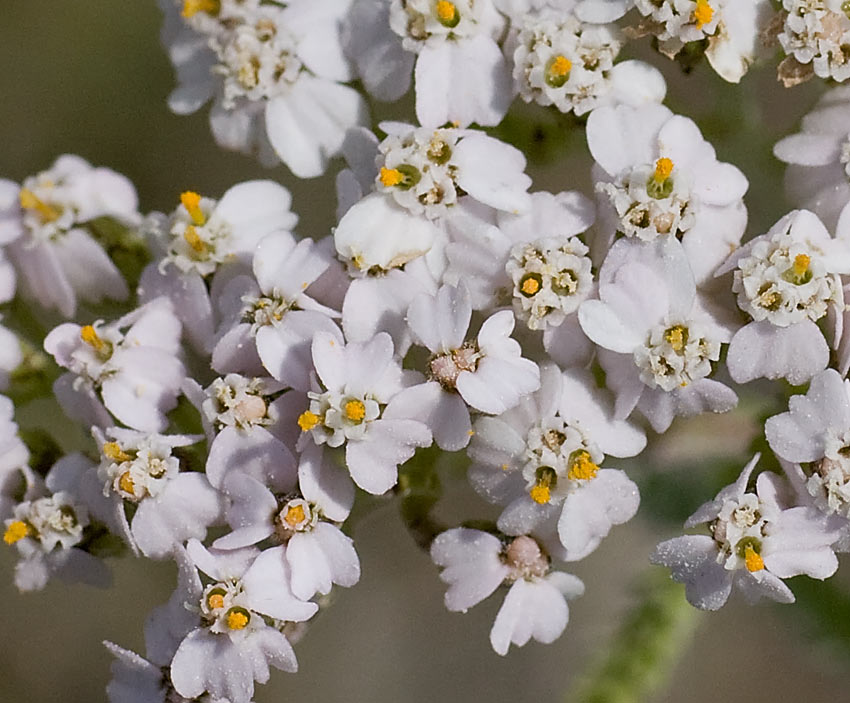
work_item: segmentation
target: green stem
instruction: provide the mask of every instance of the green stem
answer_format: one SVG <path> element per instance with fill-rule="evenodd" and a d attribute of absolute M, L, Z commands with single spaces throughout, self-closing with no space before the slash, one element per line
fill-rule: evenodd
<path fill-rule="evenodd" d="M 700 620 L 700 612 L 685 601 L 683 586 L 672 581 L 660 570 L 653 569 L 643 577 L 638 590 L 640 599 L 610 643 L 606 643 L 604 656 L 581 682 L 574 693 L 567 698 L 568 703 L 637 703 L 644 700 L 668 680 L 681 656 L 685 651 Z"/>

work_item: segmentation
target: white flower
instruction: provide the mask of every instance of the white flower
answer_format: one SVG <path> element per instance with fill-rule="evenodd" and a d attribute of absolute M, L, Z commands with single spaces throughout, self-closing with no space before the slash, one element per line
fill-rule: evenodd
<path fill-rule="evenodd" d="M 232 278 L 224 287 L 218 299 L 222 319 L 212 357 L 212 367 L 220 372 L 234 371 L 259 375 L 266 371 L 284 385 L 302 390 L 309 388 L 310 346 L 313 336 L 318 330 L 339 335 L 338 328 L 331 318 L 339 316 L 336 312 L 315 301 L 306 291 L 328 269 L 328 259 L 309 238 L 296 243 L 293 237 L 286 232 L 267 235 L 255 248 L 253 258 L 253 277 L 243 275 Z"/>
<path fill-rule="evenodd" d="M 597 108 L 588 119 L 587 136 L 590 152 L 603 172 L 598 171 L 596 189 L 600 196 L 601 213 L 599 245 L 595 245 L 594 258 L 600 262 L 617 232 L 645 241 L 675 237 L 681 240 L 698 285 L 709 280 L 717 266 L 726 259 L 731 248 L 739 243 L 746 224 L 746 212 L 742 200 L 748 185 L 746 178 L 735 166 L 717 161 L 713 146 L 705 141 L 695 123 L 687 118 L 675 115 L 661 105 L 648 105 L 638 108 L 623 106 Z"/>
<path fill-rule="evenodd" d="M 353 480 L 362 490 L 379 495 L 396 485 L 398 465 L 411 458 L 416 448 L 430 445 L 432 437 L 426 425 L 416 420 L 400 419 L 393 414 L 394 398 L 403 387 L 401 367 L 393 357 L 393 344 L 388 334 L 380 333 L 368 342 L 343 344 L 338 337 L 319 331 L 313 339 L 312 352 L 315 369 L 324 389 L 308 393 L 311 405 L 297 419 L 303 434 L 298 443 L 298 451 L 303 451 L 311 440 L 317 444 L 338 447 L 345 444 L 345 462 Z"/>
<path fill-rule="evenodd" d="M 99 321 L 82 327 L 73 323 L 62 324 L 48 334 L 44 342 L 45 350 L 55 357 L 58 364 L 71 372 L 58 379 L 66 388 L 54 388 L 66 413 L 94 425 L 103 423 L 103 406 L 124 424 L 135 429 L 151 432 L 163 431 L 167 424 L 165 413 L 174 407 L 185 372 L 179 357 L 180 324 L 167 300 L 161 297 L 108 324 Z"/>
<path fill-rule="evenodd" d="M 561 557 L 569 562 L 583 558 L 595 549 L 613 525 L 625 523 L 635 514 L 639 501 L 637 488 L 622 471 L 599 467 L 604 461 L 604 451 L 617 456 L 634 456 L 642 450 L 646 442 L 644 434 L 630 423 L 613 419 L 613 409 L 602 402 L 589 379 L 578 373 L 562 374 L 553 364 L 542 369 L 540 391 L 523 399 L 519 406 L 495 418 L 480 418 L 475 425 L 475 432 L 468 452 L 474 462 L 468 475 L 476 490 L 488 500 L 506 505 L 498 521 L 498 528 L 509 535 L 526 534 L 556 521 L 563 550 Z"/>
<path fill-rule="evenodd" d="M 850 87 L 843 86 L 832 89 L 823 95 L 812 111 L 803 118 L 800 132 L 781 139 L 774 147 L 774 156 L 790 165 L 786 169 L 785 183 L 786 190 L 795 205 L 814 211 L 830 231 L 834 230 L 840 214 L 850 199 L 850 129 L 847 124 L 850 117 Z"/>
<path fill-rule="evenodd" d="M 120 272 L 91 233 L 86 224 L 99 217 L 110 216 L 126 224 L 135 224 L 139 219 L 135 189 L 127 178 L 106 168 L 95 168 L 78 156 L 64 155 L 58 158 L 51 168 L 27 179 L 20 186 L 10 181 L 0 180 L 0 244 L 11 243 L 7 250 L 17 270 L 25 294 L 43 307 L 57 309 L 65 317 L 74 316 L 78 299 L 96 303 L 104 298 L 125 300 L 129 292 Z"/>
<path fill-rule="evenodd" d="M 517 36 L 512 40 L 516 47 L 513 51 L 513 76 L 516 88 L 523 100 L 544 105 L 554 105 L 563 113 L 573 111 L 577 115 L 585 114 L 599 105 L 616 99 L 610 94 L 618 83 L 614 81 L 614 61 L 622 46 L 622 38 L 614 25 L 594 25 L 582 23 L 571 14 L 545 14 L 541 16 L 528 15 L 523 18 Z M 664 82 L 660 75 L 653 82 L 654 72 L 648 68 L 644 82 L 660 83 L 661 91 L 658 102 L 664 97 Z"/>
<path fill-rule="evenodd" d="M 494 126 L 503 119 L 511 100 L 510 77 L 506 61 L 496 41 L 502 33 L 504 21 L 490 0 L 438 0 L 390 0 L 389 20 L 391 29 L 401 38 L 404 49 L 417 54 L 415 67 L 416 117 L 422 125 L 433 128 L 450 122 L 464 128 L 473 122 L 485 126 Z"/>
<path fill-rule="evenodd" d="M 440 288 L 436 296 L 422 295 L 414 300 L 408 312 L 408 323 L 415 338 L 432 353 L 428 363 L 428 382 L 404 390 L 394 401 L 395 416 L 416 418 L 428 424 L 438 445 L 445 450 L 452 451 L 465 447 L 471 434 L 468 406 L 485 413 L 498 414 L 516 405 L 524 395 L 540 388 L 539 369 L 535 363 L 521 356 L 521 346 L 509 336 L 514 328 L 513 314 L 509 311 L 496 312 L 484 322 L 475 341 L 466 339 L 472 311 L 469 294 L 464 286 L 455 287 L 446 285 Z"/>
<path fill-rule="evenodd" d="M 850 519 L 850 461 L 846 449 L 850 442 L 850 384 L 831 368 L 814 375 L 806 395 L 793 395 L 789 401 L 789 411 L 768 419 L 765 426 L 765 434 L 772 449 L 782 458 L 799 465 L 804 490 L 811 498 L 813 504 L 826 514 L 836 514 Z"/>
<path fill-rule="evenodd" d="M 498 307 L 511 299 L 515 315 L 532 329 L 548 329 L 560 325 L 591 292 L 593 281 L 587 247 L 576 237 L 593 223 L 595 213 L 592 203 L 580 193 L 571 191 L 554 194 L 539 192 L 531 194 L 531 207 L 521 215 L 503 212 L 497 213 L 495 219 L 482 217 L 479 209 L 469 209 L 452 218 L 448 228 L 451 240 L 445 251 L 449 262 L 445 277 L 447 281 L 461 283 L 469 289 L 473 308 L 487 310 Z"/>
<path fill-rule="evenodd" d="M 720 17 L 718 0 L 662 0 L 656 3 L 649 0 L 635 0 L 635 6 L 642 15 L 652 20 L 655 26 L 654 33 L 660 41 L 660 46 L 665 53 L 675 54 L 687 43 L 702 40 L 715 33 Z"/>
<path fill-rule="evenodd" d="M 176 2 L 164 0 L 165 24 L 163 38 L 177 73 L 178 86 L 168 100 L 172 110 L 180 114 L 190 114 L 215 97 L 209 120 L 217 143 L 227 148 L 258 155 L 262 162 L 272 165 L 280 158 L 298 177 L 311 178 L 322 174 L 329 159 L 339 152 L 346 129 L 366 121 L 365 103 L 356 90 L 341 83 L 353 78 L 342 50 L 339 25 L 351 3 L 334 0 L 291 0 L 285 6 L 254 3 L 235 12 L 217 3 L 202 4 L 187 0 L 179 17 Z"/>
<path fill-rule="evenodd" d="M 760 455 L 756 455 L 743 470 L 737 482 L 721 490 L 715 499 L 701 506 L 685 523 L 686 528 L 707 523 L 712 536 L 692 535 L 671 539 L 658 545 L 651 558 L 653 563 L 671 567 L 673 579 L 686 585 L 686 598 L 696 608 L 715 611 L 724 605 L 734 584 L 751 603 L 764 596 L 786 604 L 794 601 L 794 595 L 781 579 L 803 574 L 820 579 L 830 577 L 839 566 L 831 546 L 839 534 L 828 529 L 826 519 L 807 507 L 785 508 L 781 501 L 782 484 L 775 474 L 763 473 L 758 476 L 756 493 L 747 492 L 747 483 Z"/>
<path fill-rule="evenodd" d="M 706 57 L 715 72 L 725 80 L 737 84 L 753 63 L 768 52 L 768 48 L 762 39 L 775 16 L 771 0 L 739 0 L 731 4 L 726 0 L 719 0 L 717 4 L 718 20 L 714 34 L 709 38 Z"/>
<path fill-rule="evenodd" d="M 736 382 L 743 383 L 759 377 L 786 378 L 795 384 L 803 383 L 827 365 L 829 353 L 827 343 L 815 322 L 825 316 L 831 307 L 837 313 L 843 310 L 843 290 L 838 273 L 850 273 L 850 247 L 843 235 L 833 240 L 817 216 L 808 211 L 793 211 L 778 221 L 766 234 L 756 237 L 737 250 L 716 273 L 720 275 L 734 269 L 733 291 L 737 294 L 738 306 L 754 320 L 737 332 L 731 341 L 727 361 L 731 376 Z"/>
<path fill-rule="evenodd" d="M 151 559 L 163 558 L 170 555 L 174 547 L 191 538 L 204 538 L 207 527 L 220 520 L 222 510 L 221 498 L 203 474 L 190 471 L 180 473 L 180 459 L 172 454 L 175 447 L 189 446 L 202 437 L 182 435 L 157 435 L 119 428 L 109 428 L 105 434 L 95 427 L 93 432 L 102 456 L 95 471 L 101 493 L 109 498 L 112 507 L 110 525 L 116 527 L 132 547 Z M 129 523 L 125 510 L 125 503 L 134 506 Z"/>
<path fill-rule="evenodd" d="M 612 249 L 600 275 L 599 300 L 586 300 L 579 309 L 579 320 L 586 335 L 603 348 L 617 354 L 600 353 L 600 360 L 607 373 L 607 383 L 617 395 L 617 417 L 627 417 L 637 406 L 658 432 L 665 432 L 676 415 L 691 416 L 705 411 L 726 412 L 737 404 L 737 395 L 722 383 L 707 378 L 720 354 L 720 344 L 730 339 L 731 333 L 698 304 L 694 283 L 685 253 L 676 240 L 664 240 L 651 244 L 621 239 Z"/>
<path fill-rule="evenodd" d="M 194 606 L 200 613 L 201 625 L 187 634 L 180 644 L 171 663 L 171 679 L 178 694 L 192 699 L 206 692 L 215 697 L 224 697 L 232 703 L 248 703 L 253 696 L 253 681 L 264 683 L 269 679 L 269 665 L 288 671 L 296 671 L 297 663 L 291 646 L 280 628 L 284 621 L 301 621 L 310 619 L 318 606 L 295 599 L 288 588 L 289 576 L 285 561 L 278 559 L 275 554 L 248 548 L 226 552 L 206 549 L 194 539 L 186 546 L 190 556 L 199 569 L 213 580 L 202 589 L 194 588 L 186 595 L 187 607 Z M 271 618 L 274 625 L 267 624 L 264 616 Z"/>
<path fill-rule="evenodd" d="M 786 12 L 784 23 L 778 38 L 783 50 L 801 64 L 811 64 L 815 75 L 824 78 L 831 78 L 840 82 L 850 77 L 850 55 L 847 51 L 847 45 L 850 40 L 850 20 L 840 0 L 783 0 L 782 6 Z"/>
<path fill-rule="evenodd" d="M 444 599 L 448 610 L 464 612 L 493 593 L 503 583 L 512 584 L 491 628 L 490 641 L 493 648 L 499 655 L 505 655 L 511 643 L 522 647 L 532 638 L 543 643 L 551 643 L 561 635 L 568 621 L 567 600 L 584 594 L 584 586 L 578 578 L 569 574 L 550 570 L 549 559 L 534 538 L 527 536 L 516 537 L 504 543 L 494 535 L 467 528 L 455 528 L 439 535 L 432 544 L 431 555 L 434 562 L 443 568 L 440 578 L 450 586 Z"/>
<path fill-rule="evenodd" d="M 192 272 L 205 276 L 212 274 L 223 264 L 238 261 L 244 264 L 249 264 L 257 244 L 267 234 L 280 231 L 290 231 L 297 222 L 297 216 L 290 211 L 291 199 L 289 191 L 276 183 L 267 180 L 243 182 L 229 188 L 218 201 L 191 191 L 183 192 L 180 197 L 181 203 L 169 217 L 149 220 L 148 232 L 160 240 L 167 253 L 159 265 L 161 271 L 165 269 L 166 262 L 174 264 L 182 273 Z"/>
<path fill-rule="evenodd" d="M 46 477 L 39 496 L 37 491 L 28 492 L 31 497 L 16 505 L 11 517 L 5 519 L 4 544 L 15 547 L 20 557 L 15 569 L 15 584 L 22 591 L 40 590 L 45 587 L 50 576 L 55 574 L 68 581 L 76 581 L 103 586 L 109 582 L 109 574 L 101 561 L 76 546 L 83 540 L 83 531 L 89 524 L 89 512 L 79 499 L 78 492 L 80 478 L 89 464 L 80 454 L 66 456 L 56 462 Z"/>

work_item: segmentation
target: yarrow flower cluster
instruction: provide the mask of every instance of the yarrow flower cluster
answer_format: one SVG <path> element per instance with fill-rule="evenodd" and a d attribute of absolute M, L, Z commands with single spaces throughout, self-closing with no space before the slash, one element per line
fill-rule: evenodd
<path fill-rule="evenodd" d="M 499 591 L 504 597 L 489 634 L 493 651 L 560 638 L 584 583 L 568 571 L 638 514 L 643 470 L 632 460 L 679 418 L 732 411 L 751 380 L 784 379 L 794 386 L 764 425 L 772 456 L 755 454 L 734 482 L 696 510 L 684 525 L 698 532 L 664 540 L 648 559 L 669 569 L 695 607 L 715 611 L 737 590 L 748 600 L 794 601 L 787 577 L 830 578 L 850 543 L 850 328 L 845 292 L 850 266 L 850 92 L 834 87 L 803 121 L 802 131 L 776 144 L 796 208 L 746 240 L 748 178 L 720 158 L 694 121 L 663 106 L 667 86 L 656 67 L 617 57 L 627 42 L 651 33 L 660 52 L 687 62 L 704 55 L 721 78 L 737 83 L 773 40 L 788 54 L 778 71 L 787 84 L 813 74 L 841 82 L 849 76 L 847 3 L 785 1 L 780 12 L 763 0 L 162 0 L 164 44 L 178 75 L 170 109 L 186 115 L 211 100 L 210 123 L 217 142 L 308 179 L 335 169 L 335 227 L 303 238 L 288 188 L 270 179 L 249 179 L 218 193 L 176 192 L 164 212 L 142 212 L 128 178 L 69 154 L 19 184 L 0 180 L 0 305 L 10 303 L 0 334 L 0 418 L 0 511 L 4 544 L 18 556 L 13 580 L 22 592 L 44 588 L 52 578 L 106 585 L 108 556 L 123 545 L 137 556 L 177 564 L 177 589 L 147 618 L 145 657 L 112 644 L 111 703 L 249 703 L 272 669 L 296 672 L 295 643 L 336 587 L 354 587 L 361 574 L 353 517 L 370 496 L 397 496 L 408 528 L 439 570 L 448 609 L 462 613 Z M 575 172 L 549 192 L 536 189 L 510 128 L 497 130 L 516 97 L 582 131 L 592 163 L 588 193 Z M 43 445 L 15 423 L 16 402 L 27 403 L 31 374 L 85 439 Z M 441 491 L 437 451 L 454 456 L 490 518 L 438 523 L 432 511 Z M 366 100 L 399 101 L 413 84 L 415 122 L 368 120 Z"/>

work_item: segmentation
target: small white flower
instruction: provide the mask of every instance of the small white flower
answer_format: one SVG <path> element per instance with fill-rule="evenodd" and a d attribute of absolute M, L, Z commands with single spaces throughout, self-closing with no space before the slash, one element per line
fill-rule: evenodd
<path fill-rule="evenodd" d="M 464 612 L 493 593 L 502 584 L 511 584 L 491 630 L 490 641 L 493 648 L 499 655 L 506 655 L 511 643 L 522 647 L 532 638 L 543 643 L 551 643 L 561 635 L 568 622 L 568 600 L 584 594 L 584 586 L 577 577 L 550 569 L 548 557 L 534 538 L 522 535 L 504 542 L 494 535 L 467 528 L 454 528 L 439 535 L 432 544 L 431 555 L 434 562 L 443 568 L 440 578 L 450 586 L 444 599 L 448 610 Z"/>
<path fill-rule="evenodd" d="M 297 446 L 302 452 L 311 442 L 332 447 L 345 446 L 345 462 L 353 480 L 362 489 L 377 495 L 384 493 L 397 483 L 397 466 L 411 458 L 417 447 L 429 446 L 433 438 L 427 426 L 418 420 L 400 419 L 394 409 L 394 398 L 403 387 L 401 367 L 394 358 L 391 337 L 381 332 L 368 342 L 343 344 L 338 337 L 319 331 L 313 339 L 312 352 L 316 373 L 324 388 L 309 393 L 310 405 L 297 419 L 302 432 Z"/>
<path fill-rule="evenodd" d="M 72 372 L 58 379 L 68 388 L 58 399 L 68 414 L 82 419 L 92 425 L 102 424 L 103 406 L 123 423 L 135 429 L 152 432 L 163 431 L 168 422 L 164 414 L 174 407 L 185 372 L 179 357 L 180 324 L 167 300 L 161 297 L 108 324 L 99 321 L 82 327 L 73 323 L 62 324 L 48 334 L 44 342 L 45 350 L 55 357 L 58 364 Z"/>
<path fill-rule="evenodd" d="M 850 77 L 850 53 L 847 49 L 847 45 L 850 40 L 850 22 L 841 0 L 783 0 L 782 6 L 786 12 L 784 23 L 778 38 L 783 50 L 801 64 L 811 64 L 815 75 L 824 78 L 831 78 L 840 82 Z"/>
<path fill-rule="evenodd" d="M 95 168 L 78 156 L 65 155 L 58 158 L 51 168 L 27 179 L 19 186 L 11 181 L 0 180 L 0 244 L 11 243 L 7 250 L 17 270 L 24 293 L 43 307 L 57 309 L 65 318 L 74 316 L 78 299 L 96 303 L 104 298 L 123 300 L 128 296 L 127 286 L 120 272 L 93 236 L 86 224 L 99 217 L 109 216 L 129 225 L 138 223 L 136 191 L 127 178 L 106 168 Z"/>
<path fill-rule="evenodd" d="M 617 233 L 645 241 L 676 238 L 681 240 L 698 285 L 705 283 L 740 240 L 746 225 L 746 212 L 742 200 L 748 185 L 747 179 L 735 166 L 717 161 L 713 147 L 703 138 L 694 121 L 672 114 L 665 106 L 649 105 L 637 108 L 622 105 L 617 107 L 600 107 L 588 118 L 587 135 L 589 150 L 604 173 L 598 171 L 596 189 L 600 195 L 601 215 L 599 244 L 595 244 L 594 259 L 600 262 Z"/>
<path fill-rule="evenodd" d="M 766 234 L 756 237 L 735 252 L 716 273 L 720 275 L 734 269 L 733 291 L 737 294 L 738 306 L 754 320 L 737 332 L 731 341 L 727 362 L 732 379 L 740 383 L 761 377 L 774 378 L 784 377 L 796 384 L 802 383 L 827 366 L 829 353 L 826 340 L 815 322 L 825 316 L 831 307 L 837 313 L 843 309 L 843 290 L 838 273 L 850 273 L 850 247 L 842 236 L 833 240 L 817 216 L 808 211 L 793 211 L 778 221 Z"/>
<path fill-rule="evenodd" d="M 685 523 L 686 528 L 707 523 L 712 536 L 692 535 L 671 539 L 658 545 L 651 558 L 653 563 L 671 567 L 673 579 L 686 585 L 686 598 L 696 608 L 715 611 L 724 605 L 734 584 L 751 603 L 764 596 L 786 604 L 794 601 L 794 595 L 781 579 L 802 574 L 821 580 L 831 576 L 839 566 L 831 545 L 839 536 L 827 527 L 827 519 L 806 507 L 785 508 L 780 501 L 782 487 L 776 474 L 763 473 L 758 476 L 756 493 L 747 492 L 747 482 L 760 456 L 756 455 L 743 470 L 737 482 L 723 489 L 714 500 L 701 506 Z"/>
<path fill-rule="evenodd" d="M 464 286 L 455 287 L 446 285 L 440 288 L 436 296 L 422 295 L 414 300 L 408 312 L 408 321 L 414 337 L 432 353 L 428 363 L 428 382 L 404 390 L 394 401 L 395 416 L 416 418 L 429 424 L 439 447 L 452 452 L 467 445 L 471 434 L 468 406 L 485 413 L 498 414 L 516 405 L 525 394 L 535 391 L 540 385 L 539 369 L 535 363 L 521 356 L 521 346 L 509 336 L 514 328 L 513 314 L 508 310 L 495 313 L 485 320 L 475 341 L 466 339 L 472 311 L 469 293 Z"/>

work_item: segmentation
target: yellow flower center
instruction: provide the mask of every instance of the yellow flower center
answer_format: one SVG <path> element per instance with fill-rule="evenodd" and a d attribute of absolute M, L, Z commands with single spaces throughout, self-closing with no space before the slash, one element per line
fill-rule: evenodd
<path fill-rule="evenodd" d="M 188 225 L 184 233 L 184 239 L 195 252 L 199 254 L 204 254 L 208 252 L 208 246 L 198 234 L 195 226 Z"/>
<path fill-rule="evenodd" d="M 207 602 L 208 606 L 211 610 L 221 609 L 224 605 L 224 596 L 219 593 L 213 593 L 209 595 Z"/>
<path fill-rule="evenodd" d="M 793 272 L 795 276 L 800 277 L 804 276 L 808 272 L 811 261 L 810 257 L 805 254 L 799 254 L 795 256 L 793 266 Z"/>
<path fill-rule="evenodd" d="M 290 527 L 294 528 L 296 527 L 305 520 L 305 513 L 303 505 L 298 504 L 293 506 L 288 507 L 284 520 Z"/>
<path fill-rule="evenodd" d="M 248 615 L 240 609 L 232 609 L 227 616 L 227 626 L 233 630 L 239 630 L 243 629 L 248 625 L 249 619 Z"/>
<path fill-rule="evenodd" d="M 124 472 L 119 479 L 119 486 L 120 490 L 124 492 L 129 494 L 133 494 L 135 486 L 134 482 L 129 472 Z"/>
<path fill-rule="evenodd" d="M 201 196 L 197 193 L 188 191 L 182 193 L 180 197 L 181 203 L 188 213 L 196 226 L 203 226 L 206 222 L 206 217 L 202 211 L 200 205 Z"/>
<path fill-rule="evenodd" d="M 315 427 L 320 421 L 319 416 L 308 410 L 299 415 L 297 422 L 302 432 L 308 431 Z"/>
<path fill-rule="evenodd" d="M 441 22 L 446 23 L 454 21 L 457 14 L 457 9 L 455 5 L 447 0 L 440 0 L 437 2 L 436 9 L 437 17 Z"/>
<path fill-rule="evenodd" d="M 359 423 L 364 420 L 366 413 L 365 404 L 359 400 L 348 400 L 344 406 L 344 414 L 348 420 L 355 423 Z"/>
<path fill-rule="evenodd" d="M 535 278 L 529 277 L 522 282 L 521 287 L 521 291 L 525 294 L 530 296 L 536 294 L 540 289 L 540 284 Z"/>
<path fill-rule="evenodd" d="M 548 69 L 550 76 L 555 77 L 562 77 L 566 76 L 570 73 L 572 66 L 572 62 L 562 55 L 557 55 L 550 65 Z"/>
<path fill-rule="evenodd" d="M 380 173 L 380 182 L 386 187 L 391 187 L 400 184 L 403 180 L 404 176 L 399 170 L 394 168 L 390 169 L 382 166 Z"/>
<path fill-rule="evenodd" d="M 97 352 L 100 354 L 105 354 L 108 350 L 109 346 L 97 333 L 95 329 L 92 325 L 86 325 L 81 328 L 80 335 L 82 341 L 92 347 Z"/>
<path fill-rule="evenodd" d="M 29 534 L 29 529 L 26 523 L 22 521 L 14 521 L 9 524 L 4 534 L 4 541 L 7 545 L 11 545 L 24 538 Z"/>
<path fill-rule="evenodd" d="M 759 571 L 764 569 L 764 562 L 761 556 L 756 551 L 752 545 L 747 545 L 745 549 L 745 564 L 747 569 L 751 572 Z"/>
<path fill-rule="evenodd" d="M 551 495 L 548 483 L 538 483 L 530 490 L 530 496 L 537 504 L 545 504 L 549 502 Z"/>
<path fill-rule="evenodd" d="M 653 175 L 653 179 L 660 184 L 667 180 L 671 174 L 674 166 L 673 161 L 666 157 L 662 157 L 656 161 L 654 174 Z"/>
<path fill-rule="evenodd" d="M 570 459 L 570 467 L 566 478 L 572 480 L 589 480 L 594 478 L 597 474 L 599 467 L 592 461 L 588 452 L 584 450 L 579 450 L 574 452 Z"/>
<path fill-rule="evenodd" d="M 61 214 L 61 210 L 44 202 L 31 191 L 27 189 L 21 189 L 19 196 L 19 201 L 22 208 L 37 211 L 43 223 L 49 223 L 57 220 Z"/>
<path fill-rule="evenodd" d="M 190 18 L 199 12 L 204 12 L 211 15 L 217 15 L 220 10 L 220 0 L 184 0 L 183 8 L 181 14 L 185 18 Z"/>
<path fill-rule="evenodd" d="M 708 0 L 696 0 L 696 7 L 693 13 L 694 20 L 697 28 L 701 29 L 704 25 L 710 23 L 713 17 L 714 10 L 709 3 Z"/>
<path fill-rule="evenodd" d="M 117 442 L 107 442 L 102 447 L 102 454 L 113 462 L 120 463 L 131 460 L 132 456 L 124 451 Z"/>
<path fill-rule="evenodd" d="M 684 350 L 687 340 L 687 330 L 680 325 L 677 325 L 666 330 L 665 335 L 667 341 L 675 352 L 680 353 Z"/>

